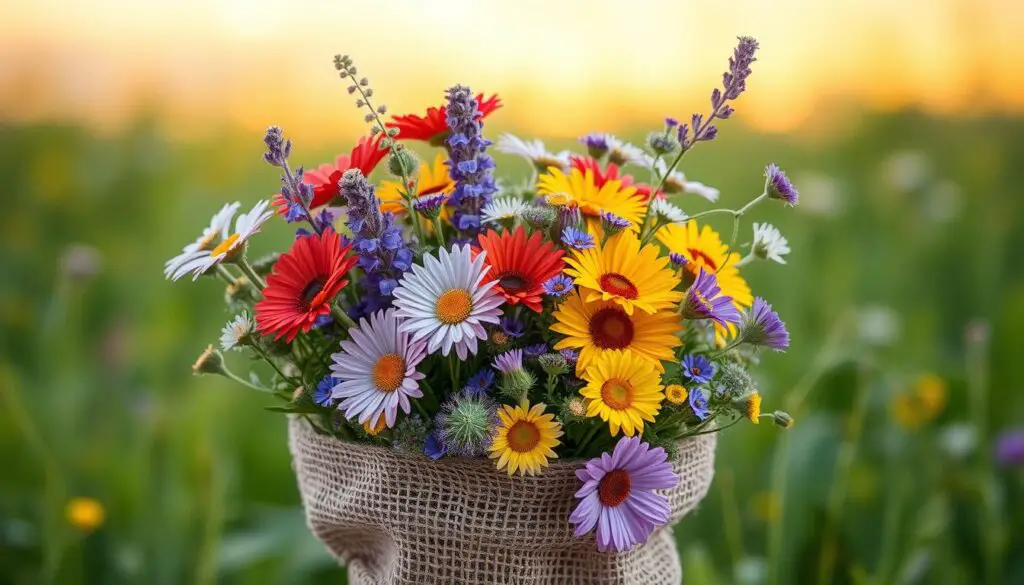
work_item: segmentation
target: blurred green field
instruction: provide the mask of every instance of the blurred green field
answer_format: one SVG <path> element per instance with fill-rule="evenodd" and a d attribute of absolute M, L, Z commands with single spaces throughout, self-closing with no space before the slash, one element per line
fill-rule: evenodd
<path fill-rule="evenodd" d="M 1024 424 L 1020 335 L 1024 328 L 1024 120 L 941 120 L 906 114 L 865 117 L 849 137 L 814 141 L 750 134 L 731 122 L 717 141 L 694 150 L 683 169 L 690 177 L 722 189 L 722 203 L 736 207 L 761 190 L 761 167 L 774 159 L 788 171 L 803 195 L 800 209 L 764 204 L 752 218 L 777 224 L 794 248 L 785 267 L 759 262 L 743 270 L 756 293 L 768 299 L 786 321 L 795 340 L 789 353 L 766 356 L 758 377 L 766 409 L 787 408 L 798 420 L 788 433 L 767 424 L 732 428 L 720 443 L 716 482 L 705 504 L 676 530 L 689 584 L 1024 584 L 1024 471 L 997 466 L 991 446 L 999 431 Z M 344 574 L 305 529 L 288 457 L 283 416 L 261 410 L 269 401 L 219 379 L 192 376 L 189 365 L 207 343 L 215 343 L 224 322 L 223 287 L 211 279 L 194 284 L 164 282 L 161 266 L 229 199 L 249 204 L 274 192 L 276 174 L 261 161 L 261 136 L 230 134 L 198 144 L 171 143 L 142 120 L 130 132 L 104 139 L 72 126 L 0 127 L 0 341 L 0 584 L 344 583 Z M 920 411 L 917 429 L 893 421 L 893 401 L 927 371 L 943 379 L 944 405 L 934 418 Z M 93 497 L 105 511 L 103 523 L 90 533 L 69 524 L 64 508 L 72 497 Z M 253 244 L 257 252 L 283 248 L 291 234 L 277 222 Z M 336 154 L 297 146 L 294 158 L 312 166 Z M 525 174 L 524 162 L 498 156 L 499 174 Z M 693 197 L 678 201 L 691 214 L 709 206 Z M 353 137 L 343 137 L 336 150 L 346 150 Z M 739 240 L 749 241 L 748 223 Z"/>

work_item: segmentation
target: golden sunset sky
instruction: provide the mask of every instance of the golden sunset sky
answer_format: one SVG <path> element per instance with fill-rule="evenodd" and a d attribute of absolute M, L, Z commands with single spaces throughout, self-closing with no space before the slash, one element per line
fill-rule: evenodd
<path fill-rule="evenodd" d="M 421 112 L 429 105 L 441 104 L 443 89 L 457 82 L 504 97 L 501 126 L 539 135 L 571 137 L 590 130 L 614 131 L 706 109 L 709 91 L 718 83 L 738 34 L 752 35 L 762 44 L 738 117 L 755 128 L 771 131 L 823 131 L 848 111 L 916 106 L 936 114 L 1023 113 L 1024 109 L 1024 4 L 1019 0 L 800 0 L 693 2 L 670 0 L 589 1 L 375 0 L 263 2 L 256 0 L 14 0 L 4 7 L 0 27 L 0 121 L 84 121 L 101 131 L 115 131 L 144 112 L 157 112 L 166 130 L 185 137 L 232 128 L 257 131 L 272 123 L 282 125 L 291 136 L 319 143 L 361 129 L 361 122 L 331 64 L 334 53 L 349 53 L 392 113 Z"/>

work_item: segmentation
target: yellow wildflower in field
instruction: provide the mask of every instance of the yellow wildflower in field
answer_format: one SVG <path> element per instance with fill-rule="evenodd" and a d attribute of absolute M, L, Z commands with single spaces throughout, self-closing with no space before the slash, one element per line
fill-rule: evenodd
<path fill-rule="evenodd" d="M 85 532 L 91 532 L 99 527 L 104 523 L 105 517 L 105 510 L 101 503 L 94 499 L 86 497 L 77 497 L 70 500 L 65 507 L 65 517 L 68 523 L 80 531 Z"/>
<path fill-rule="evenodd" d="M 891 414 L 898 425 L 908 430 L 918 430 L 936 418 L 942 411 L 946 405 L 947 388 L 945 383 L 940 377 L 933 373 L 926 373 L 921 375 L 909 389 L 895 396 L 890 405 Z"/>

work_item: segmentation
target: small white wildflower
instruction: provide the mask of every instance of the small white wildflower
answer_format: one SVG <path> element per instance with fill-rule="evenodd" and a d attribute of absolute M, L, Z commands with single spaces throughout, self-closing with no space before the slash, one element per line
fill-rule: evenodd
<path fill-rule="evenodd" d="M 651 211 L 660 218 L 672 224 L 682 224 L 689 218 L 680 208 L 664 199 L 655 199 L 651 204 Z"/>
<path fill-rule="evenodd" d="M 556 154 L 548 151 L 542 141 L 538 139 L 530 140 L 525 140 L 507 133 L 500 136 L 495 146 L 499 152 L 519 156 L 527 160 L 541 171 L 546 171 L 549 167 L 554 166 L 564 170 L 568 169 L 570 162 L 569 158 L 572 153 L 566 149 Z"/>
<path fill-rule="evenodd" d="M 246 313 L 242 312 L 224 326 L 221 333 L 220 340 L 220 344 L 223 351 L 228 351 L 238 348 L 247 343 L 255 331 L 255 324 L 250 316 Z"/>
<path fill-rule="evenodd" d="M 489 222 L 496 223 L 504 220 L 517 218 L 527 209 L 528 205 L 523 199 L 509 196 L 496 198 L 485 206 L 481 211 L 484 222 Z"/>
<path fill-rule="evenodd" d="M 783 236 L 779 230 L 770 224 L 753 222 L 754 238 L 752 246 L 752 252 L 759 258 L 768 260 L 772 260 L 781 264 L 786 263 L 783 257 L 791 251 L 789 247 L 787 239 Z"/>

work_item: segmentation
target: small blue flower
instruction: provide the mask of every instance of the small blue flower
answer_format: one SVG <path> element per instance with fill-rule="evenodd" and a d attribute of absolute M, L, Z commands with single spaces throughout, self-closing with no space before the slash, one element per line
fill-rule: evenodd
<path fill-rule="evenodd" d="M 433 432 L 428 434 L 425 440 L 424 454 L 433 460 L 438 460 L 446 454 L 446 449 L 437 432 Z"/>
<path fill-rule="evenodd" d="M 535 358 L 546 353 L 548 353 L 549 349 L 548 345 L 544 343 L 537 343 L 539 344 L 534 344 L 523 347 L 523 351 L 525 356 L 531 358 Z"/>
<path fill-rule="evenodd" d="M 542 284 L 542 288 L 547 295 L 561 298 L 573 290 L 574 282 L 572 278 L 564 274 L 560 274 L 553 277 Z"/>
<path fill-rule="evenodd" d="M 566 361 L 574 364 L 578 361 L 579 357 L 579 353 L 577 350 L 569 349 L 563 349 L 558 352 L 567 360 Z"/>
<path fill-rule="evenodd" d="M 502 329 L 505 334 L 512 338 L 519 338 L 525 333 L 525 324 L 519 319 L 512 317 L 501 317 L 500 324 Z"/>
<path fill-rule="evenodd" d="M 717 370 L 716 366 L 706 357 L 702 355 L 695 355 L 692 354 L 684 356 L 682 363 L 682 374 L 689 379 L 698 384 L 706 384 L 712 380 Z"/>
<path fill-rule="evenodd" d="M 325 208 L 316 215 L 313 222 L 314 228 L 321 232 L 329 227 L 333 228 L 335 218 L 335 214 L 330 210 Z"/>
<path fill-rule="evenodd" d="M 324 407 L 329 407 L 333 405 L 332 392 L 333 388 L 341 382 L 330 375 L 326 375 L 318 384 L 313 397 L 313 401 L 318 405 Z"/>
<path fill-rule="evenodd" d="M 594 240 L 593 236 L 585 231 L 570 226 L 563 229 L 561 237 L 562 243 L 571 248 L 578 250 L 586 250 L 594 247 Z"/>
<path fill-rule="evenodd" d="M 491 368 L 486 368 L 479 371 L 468 379 L 464 391 L 470 394 L 479 394 L 487 392 L 493 384 L 495 380 L 495 373 Z"/>
<path fill-rule="evenodd" d="M 689 261 L 684 255 L 673 252 L 669 254 L 670 262 L 676 267 L 684 267 Z"/>
<path fill-rule="evenodd" d="M 688 400 L 691 408 L 696 416 L 701 420 L 705 420 L 709 415 L 709 410 L 706 391 L 701 388 L 694 388 L 690 390 Z"/>

